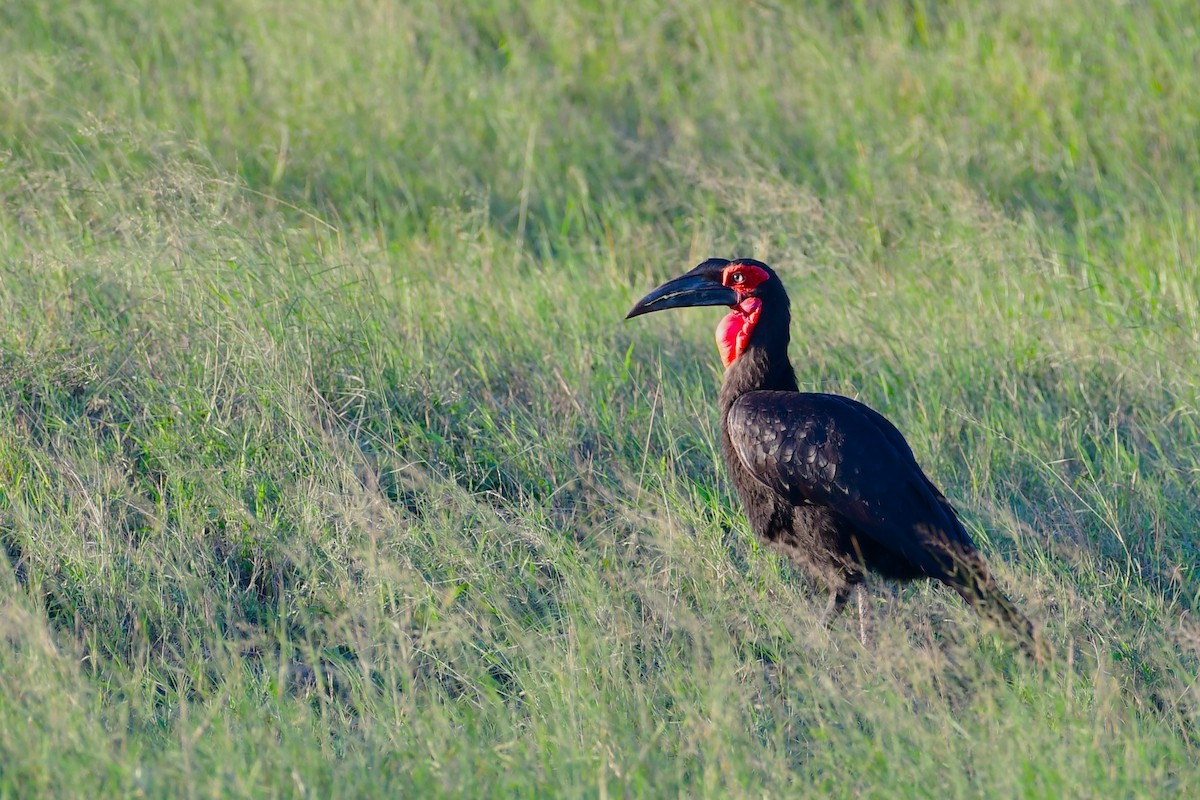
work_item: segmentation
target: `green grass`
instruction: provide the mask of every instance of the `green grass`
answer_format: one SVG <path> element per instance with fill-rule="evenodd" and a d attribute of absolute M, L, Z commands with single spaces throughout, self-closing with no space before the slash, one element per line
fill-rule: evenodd
<path fill-rule="evenodd" d="M 0 544 L 0 796 L 1058 797 L 1191 796 L 1199 784 L 1200 551 L 1200 92 L 1195 2 L 821 2 L 480 2 L 474 4 L 241 0 L 196 4 L 86 0 L 75 4 L 9 3 L 0 12 Z M 762 257 L 780 269 L 794 299 L 793 358 L 804 387 L 852 394 L 889 415 L 958 508 L 1005 586 L 1043 629 L 1054 658 L 1038 670 L 943 587 L 872 585 L 876 620 L 866 648 L 851 617 L 820 630 L 821 590 L 754 542 L 716 457 L 714 311 L 680 312 L 621 322 L 636 296 L 709 255 Z"/>

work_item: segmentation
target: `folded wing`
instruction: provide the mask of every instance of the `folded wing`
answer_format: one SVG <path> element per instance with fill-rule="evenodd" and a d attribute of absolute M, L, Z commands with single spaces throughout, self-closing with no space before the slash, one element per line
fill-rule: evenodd
<path fill-rule="evenodd" d="M 887 553 L 906 560 L 932 577 L 948 577 L 965 558 L 974 562 L 975 549 L 945 497 L 926 477 L 900 433 L 885 418 L 861 403 L 835 395 L 755 390 L 740 397 L 729 410 L 728 432 L 740 460 L 759 481 L 795 505 L 810 504 L 827 507 Z"/>

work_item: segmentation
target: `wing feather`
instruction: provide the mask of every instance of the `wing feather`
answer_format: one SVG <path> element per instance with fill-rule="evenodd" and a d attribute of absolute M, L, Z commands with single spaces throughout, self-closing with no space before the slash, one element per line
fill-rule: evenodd
<path fill-rule="evenodd" d="M 903 556 L 931 575 L 943 574 L 957 555 L 975 550 L 949 503 L 921 469 L 903 435 L 881 415 L 859 402 L 836 395 L 756 390 L 742 396 L 731 407 L 727 422 L 731 442 L 740 460 L 756 479 L 795 505 L 812 504 L 829 508 L 874 542 Z"/>

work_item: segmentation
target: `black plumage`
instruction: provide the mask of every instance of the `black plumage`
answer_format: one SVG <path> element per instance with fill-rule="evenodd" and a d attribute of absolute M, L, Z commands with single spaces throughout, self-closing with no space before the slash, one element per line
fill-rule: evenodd
<path fill-rule="evenodd" d="M 769 266 L 757 261 L 712 259 L 650 293 L 633 308 L 630 317 L 666 308 L 699 305 L 726 305 L 732 309 L 718 329 L 718 343 L 727 366 L 720 394 L 722 454 L 755 534 L 830 587 L 825 622 L 837 614 L 868 571 L 896 580 L 932 578 L 949 585 L 970 604 L 1013 630 L 1026 648 L 1036 653 L 1034 628 L 997 585 L 949 502 L 924 473 L 902 435 L 886 418 L 860 402 L 838 395 L 800 392 L 787 352 L 790 335 L 790 303 L 781 281 Z"/>

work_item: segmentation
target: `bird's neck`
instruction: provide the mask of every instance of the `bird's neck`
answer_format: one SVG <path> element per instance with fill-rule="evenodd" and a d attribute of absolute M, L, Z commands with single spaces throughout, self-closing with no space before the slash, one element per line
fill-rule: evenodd
<path fill-rule="evenodd" d="M 788 336 L 786 330 L 773 338 L 754 336 L 743 352 L 727 367 L 720 394 L 721 409 L 723 416 L 737 399 L 748 392 L 763 390 L 799 391 L 794 370 L 787 355 Z"/>

